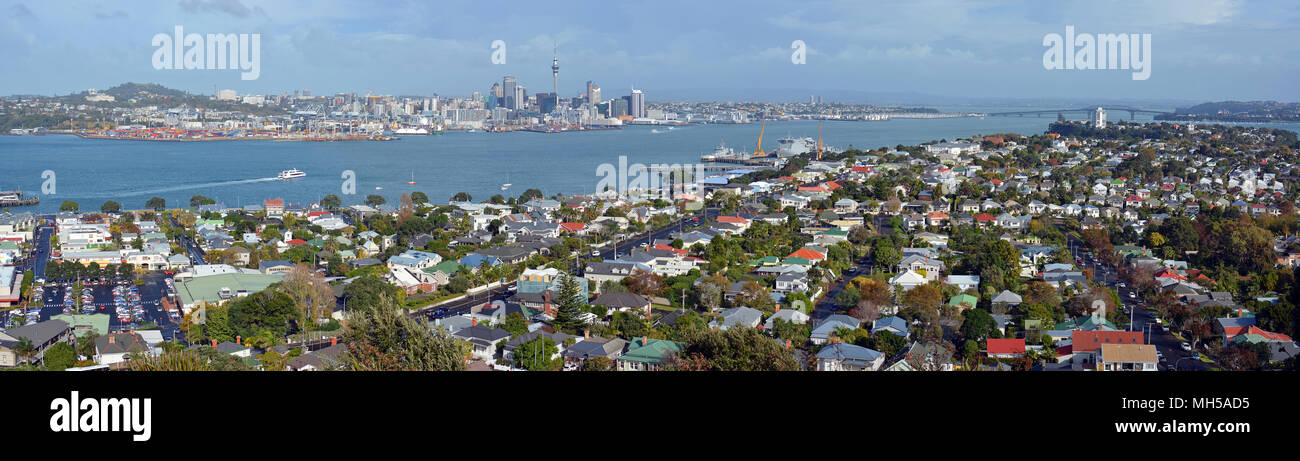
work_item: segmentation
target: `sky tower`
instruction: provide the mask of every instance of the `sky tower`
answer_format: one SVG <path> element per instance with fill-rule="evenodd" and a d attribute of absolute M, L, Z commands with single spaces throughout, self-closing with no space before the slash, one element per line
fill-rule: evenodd
<path fill-rule="evenodd" d="M 552 66 L 553 76 L 553 96 L 555 99 L 554 111 L 559 112 L 560 108 L 560 97 L 558 91 L 558 75 L 559 67 L 558 62 L 557 45 L 553 44 L 553 62 Z"/>

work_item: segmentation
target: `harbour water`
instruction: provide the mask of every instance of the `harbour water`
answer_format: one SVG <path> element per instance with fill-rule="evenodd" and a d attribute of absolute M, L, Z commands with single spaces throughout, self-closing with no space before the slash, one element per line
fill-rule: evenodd
<path fill-rule="evenodd" d="M 603 163 L 619 164 L 619 156 L 627 155 L 628 163 L 696 163 L 721 142 L 738 150 L 753 150 L 760 125 L 693 125 L 671 129 L 637 125 L 618 130 L 552 134 L 521 132 L 512 133 L 450 132 L 441 136 L 407 136 L 391 142 L 290 142 L 252 141 L 180 143 L 83 139 L 68 135 L 0 136 L 0 190 L 21 189 L 26 194 L 41 197 L 40 205 L 21 209 L 52 213 L 66 200 L 76 201 L 82 210 L 96 210 L 107 200 L 119 201 L 124 209 L 140 209 L 151 196 L 164 197 L 168 206 L 187 206 L 192 195 L 202 194 L 234 208 L 276 198 L 304 206 L 328 194 L 338 194 L 345 205 L 364 203 L 369 194 L 378 194 L 394 205 L 402 192 L 423 191 L 435 202 L 443 202 L 459 191 L 469 192 L 477 202 L 495 195 L 516 196 L 533 187 L 547 194 L 593 193 L 599 179 L 595 170 Z M 939 119 L 897 119 L 880 122 L 823 122 L 822 135 L 827 146 L 872 148 L 997 133 L 1041 134 L 1056 116 L 1037 117 L 983 117 Z M 770 151 L 786 135 L 817 137 L 817 121 L 768 122 L 763 147 Z M 305 171 L 306 178 L 284 181 L 273 179 L 280 171 L 294 168 Z M 344 172 L 355 172 L 355 195 L 343 195 Z M 54 194 L 42 193 L 46 170 L 54 172 Z M 508 181 L 514 185 L 504 193 L 499 187 Z M 1293 131 L 1296 124 L 1272 124 Z M 1128 114 L 1112 113 L 1111 120 Z"/>

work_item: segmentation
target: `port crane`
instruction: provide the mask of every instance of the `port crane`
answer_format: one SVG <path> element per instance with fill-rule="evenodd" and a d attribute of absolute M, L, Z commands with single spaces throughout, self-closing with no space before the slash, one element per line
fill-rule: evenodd
<path fill-rule="evenodd" d="M 822 120 L 819 119 L 818 139 L 817 146 L 817 158 L 819 162 L 822 158 L 823 149 L 822 134 Z"/>
<path fill-rule="evenodd" d="M 752 156 L 753 158 L 762 157 L 766 157 L 768 154 L 763 150 L 761 146 L 764 133 L 765 129 L 765 120 L 762 120 L 762 123 L 758 140 L 756 144 L 756 149 Z"/>

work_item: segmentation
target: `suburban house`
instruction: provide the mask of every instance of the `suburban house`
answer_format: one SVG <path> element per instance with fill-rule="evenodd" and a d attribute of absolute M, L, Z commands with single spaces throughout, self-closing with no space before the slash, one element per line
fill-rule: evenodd
<path fill-rule="evenodd" d="M 581 366 L 586 360 L 596 357 L 603 357 L 613 360 L 618 360 L 629 343 L 621 338 L 615 338 L 609 339 L 597 337 L 585 337 L 582 340 L 566 348 L 563 353 L 566 363 Z"/>
<path fill-rule="evenodd" d="M 662 369 L 664 365 L 670 363 L 682 349 L 681 345 L 672 341 L 641 337 L 633 340 L 623 354 L 617 358 L 617 371 L 656 371 Z"/>
<path fill-rule="evenodd" d="M 17 366 L 21 363 L 40 363 L 46 351 L 56 344 L 61 343 L 74 344 L 74 333 L 68 322 L 61 320 L 54 319 L 6 330 L 0 330 L 0 368 Z M 26 339 L 34 346 L 30 358 L 21 356 L 16 349 L 21 339 Z"/>
<path fill-rule="evenodd" d="M 610 292 L 602 294 L 595 299 L 591 304 L 602 306 L 611 311 L 634 311 L 640 315 L 649 315 L 651 310 L 651 302 L 642 296 L 634 293 L 624 292 Z"/>
<path fill-rule="evenodd" d="M 823 348 L 816 354 L 818 371 L 876 371 L 882 366 L 885 358 L 883 353 L 856 345 L 844 343 L 835 343 Z"/>
<path fill-rule="evenodd" d="M 490 363 L 495 362 L 495 357 L 497 353 L 498 344 L 509 338 L 510 333 L 504 329 L 492 328 L 476 324 L 470 327 L 462 329 L 453 334 L 453 336 L 468 341 L 473 347 L 472 356 Z"/>
<path fill-rule="evenodd" d="M 987 356 L 991 358 L 1014 358 L 1023 356 L 1026 349 L 1026 344 L 1025 339 L 1003 339 L 991 338 L 987 340 Z"/>
<path fill-rule="evenodd" d="M 149 353 L 153 352 L 141 335 L 134 333 L 112 333 L 95 339 L 96 354 L 94 358 L 96 363 L 103 365 L 111 365 L 126 361 L 129 353 Z"/>
<path fill-rule="evenodd" d="M 1098 370 L 1103 371 L 1157 371 L 1158 356 L 1154 345 L 1138 344 L 1102 344 L 1100 358 L 1098 362 Z"/>

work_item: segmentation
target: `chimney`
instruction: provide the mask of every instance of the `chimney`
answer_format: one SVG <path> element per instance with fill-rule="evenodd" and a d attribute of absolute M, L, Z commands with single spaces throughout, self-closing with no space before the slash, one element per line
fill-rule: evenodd
<path fill-rule="evenodd" d="M 214 338 L 213 340 L 211 340 L 212 347 L 216 347 L 218 343 L 217 342 Z"/>
<path fill-rule="evenodd" d="M 544 298 L 544 312 L 550 313 L 551 309 L 550 300 L 550 291 L 548 290 L 543 292 Z"/>
<path fill-rule="evenodd" d="M 785 340 L 785 345 L 787 349 L 791 349 L 792 347 L 792 341 L 788 339 Z"/>
<path fill-rule="evenodd" d="M 331 339 L 331 346 L 337 345 L 338 336 L 332 336 Z"/>
<path fill-rule="evenodd" d="M 477 317 L 472 317 L 472 326 L 477 326 L 478 322 Z"/>
<path fill-rule="evenodd" d="M 241 336 L 237 336 L 236 339 L 236 343 L 240 345 L 242 345 L 242 338 Z"/>
<path fill-rule="evenodd" d="M 781 307 L 779 304 L 775 306 L 775 311 L 773 312 L 779 312 L 781 308 Z"/>
<path fill-rule="evenodd" d="M 590 331 L 588 330 L 584 330 L 584 339 L 590 339 Z"/>
<path fill-rule="evenodd" d="M 648 343 L 648 338 L 647 336 L 643 336 L 642 339 L 642 346 L 646 346 Z"/>
<path fill-rule="evenodd" d="M 108 340 L 109 344 L 114 344 L 115 342 L 115 335 L 110 334 L 109 336 L 108 334 Z"/>

